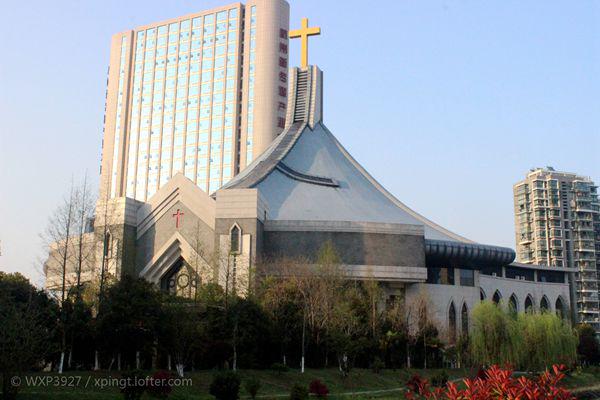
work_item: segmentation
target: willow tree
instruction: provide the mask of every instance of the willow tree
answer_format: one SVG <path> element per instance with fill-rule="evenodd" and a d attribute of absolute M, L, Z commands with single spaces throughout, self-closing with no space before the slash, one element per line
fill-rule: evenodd
<path fill-rule="evenodd" d="M 577 351 L 577 337 L 568 323 L 554 314 L 545 312 L 540 314 L 526 313 L 519 313 L 517 320 L 517 329 L 520 333 L 522 338 L 522 348 L 520 354 L 521 358 L 519 364 L 523 368 L 529 370 L 542 370 L 553 364 L 564 364 L 569 365 L 575 362 Z"/>
<path fill-rule="evenodd" d="M 576 360 L 577 337 L 568 323 L 552 313 L 516 313 L 507 307 L 496 305 L 489 301 L 484 301 L 475 307 L 472 314 L 473 328 L 470 338 L 473 361 L 482 365 L 502 364 L 509 364 L 520 369 L 535 370 L 542 370 L 554 364 L 571 364 Z"/>
<path fill-rule="evenodd" d="M 474 307 L 472 314 L 472 331 L 470 335 L 471 343 L 471 352 L 474 361 L 482 365 L 505 364 L 516 365 L 519 359 L 520 348 L 521 344 L 520 339 L 520 333 L 516 328 L 516 319 L 502 307 L 486 300 Z"/>

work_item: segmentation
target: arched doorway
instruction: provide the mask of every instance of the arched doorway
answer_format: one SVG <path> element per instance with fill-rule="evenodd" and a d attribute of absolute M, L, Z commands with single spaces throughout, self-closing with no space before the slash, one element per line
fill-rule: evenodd
<path fill-rule="evenodd" d="M 451 343 L 455 343 L 456 339 L 456 311 L 455 306 L 453 302 L 451 302 L 448 313 L 448 330 L 449 342 Z"/>
<path fill-rule="evenodd" d="M 561 297 L 562 296 L 559 296 L 556 301 L 555 306 L 555 311 L 557 315 L 561 318 L 565 318 L 565 314 L 564 303 Z"/>
<path fill-rule="evenodd" d="M 499 291 L 497 289 L 493 296 L 492 300 L 495 304 L 499 304 L 502 298 L 502 297 Z"/>
<path fill-rule="evenodd" d="M 487 298 L 487 297 L 483 289 L 480 288 L 480 300 L 483 301 Z"/>
<path fill-rule="evenodd" d="M 527 295 L 525 302 L 525 312 L 534 312 L 534 309 L 533 300 L 531 296 L 532 295 Z"/>
<path fill-rule="evenodd" d="M 465 302 L 463 304 L 461 312 L 461 324 L 462 332 L 461 332 L 463 336 L 468 336 L 469 328 L 469 323 L 468 308 Z"/>
<path fill-rule="evenodd" d="M 513 293 L 509 299 L 509 304 L 508 302 L 509 310 L 512 312 L 518 312 L 518 300 L 515 294 L 514 295 Z"/>
<path fill-rule="evenodd" d="M 181 258 L 179 258 L 161 279 L 160 284 L 161 289 L 170 294 L 190 298 L 194 298 L 196 295 L 196 291 L 199 285 L 201 284 L 199 275 Z"/>
<path fill-rule="evenodd" d="M 541 300 L 540 303 L 540 311 L 542 312 L 546 312 L 550 310 L 549 302 L 546 296 L 544 295 Z"/>

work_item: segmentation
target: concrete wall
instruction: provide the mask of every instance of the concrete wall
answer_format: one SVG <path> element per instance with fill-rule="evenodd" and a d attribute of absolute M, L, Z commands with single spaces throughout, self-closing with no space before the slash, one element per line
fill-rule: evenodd
<path fill-rule="evenodd" d="M 560 297 L 564 307 L 564 315 L 568 317 L 569 297 L 569 291 L 568 284 L 560 283 L 548 283 L 525 281 L 481 275 L 476 270 L 475 279 L 475 286 L 458 286 L 458 279 L 456 285 L 421 284 L 414 284 L 406 285 L 405 289 L 406 303 L 409 307 L 420 299 L 426 299 L 430 316 L 440 331 L 441 337 L 448 339 L 449 327 L 449 313 L 450 305 L 454 303 L 456 314 L 456 326 L 457 338 L 460 333 L 463 322 L 461 312 L 464 303 L 467 307 L 469 315 L 469 330 L 472 324 L 470 317 L 473 308 L 480 302 L 482 290 L 488 300 L 492 299 L 494 293 L 497 289 L 501 294 L 503 301 L 508 302 L 509 297 L 513 294 L 517 297 L 519 313 L 525 311 L 524 301 L 528 295 L 532 296 L 535 311 L 540 311 L 540 302 L 543 296 L 547 298 L 551 311 L 556 311 L 556 300 Z M 457 269 L 456 275 L 460 274 Z"/>
<path fill-rule="evenodd" d="M 183 237 L 192 247 L 205 254 L 207 258 L 211 257 L 214 250 L 214 231 L 186 205 L 179 201 L 172 205 L 156 220 L 148 228 L 137 240 L 136 271 L 139 273 L 176 232 L 179 232 Z M 178 209 L 183 215 L 180 220 L 179 228 L 176 227 L 176 221 L 172 214 L 176 214 Z"/>
<path fill-rule="evenodd" d="M 479 286 L 472 287 L 453 285 L 421 284 L 413 284 L 406 287 L 406 303 L 409 307 L 416 302 L 420 297 L 426 299 L 430 317 L 439 331 L 442 338 L 448 339 L 449 325 L 449 320 L 448 315 L 451 303 L 453 303 L 456 311 L 456 332 L 458 337 L 462 323 L 461 312 L 463 305 L 466 305 L 470 316 L 470 314 L 475 305 L 480 302 Z M 472 324 L 468 321 L 469 326 Z"/>
<path fill-rule="evenodd" d="M 484 275 L 480 275 L 480 283 L 481 289 L 487 299 L 491 300 L 495 292 L 499 292 L 503 301 L 508 303 L 510 296 L 514 294 L 517 298 L 518 310 L 520 312 L 525 311 L 525 301 L 528 295 L 532 298 L 535 310 L 539 310 L 541 298 L 546 295 L 551 310 L 555 311 L 556 300 L 560 297 L 565 308 L 570 308 L 569 295 L 569 286 L 565 283 L 545 283 L 520 280 Z"/>
<path fill-rule="evenodd" d="M 266 259 L 275 259 L 285 257 L 306 259 L 310 262 L 315 262 L 320 251 L 326 241 L 331 241 L 338 253 L 343 264 L 358 265 L 371 265 L 425 267 L 424 240 L 422 236 L 378 233 L 352 232 L 295 231 L 265 231 L 265 239 L 263 255 Z"/>

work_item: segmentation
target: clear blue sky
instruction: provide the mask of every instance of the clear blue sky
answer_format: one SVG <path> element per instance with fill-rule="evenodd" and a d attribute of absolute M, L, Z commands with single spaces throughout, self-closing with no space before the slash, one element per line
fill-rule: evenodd
<path fill-rule="evenodd" d="M 512 185 L 532 167 L 548 165 L 589 176 L 600 184 L 600 1 L 358 1 L 290 0 L 292 28 L 299 26 L 301 16 L 322 27 L 322 36 L 311 40 L 310 62 L 318 64 L 325 73 L 325 123 L 356 158 L 399 199 L 436 222 L 476 241 L 513 247 Z M 87 169 L 93 184 L 97 188 L 109 38 L 115 32 L 228 3 L 224 1 L 156 0 L 52 1 L 18 1 L 4 6 L 0 35 L 0 232 L 3 253 L 0 270 L 22 272 L 39 283 L 41 278 L 39 262 L 41 243 L 38 234 L 68 188 L 71 177 L 80 178 Z M 298 63 L 299 44 L 292 44 L 292 66 Z"/>

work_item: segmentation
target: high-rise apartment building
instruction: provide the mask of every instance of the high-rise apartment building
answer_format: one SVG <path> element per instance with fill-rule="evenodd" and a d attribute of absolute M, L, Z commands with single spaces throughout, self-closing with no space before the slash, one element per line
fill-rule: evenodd
<path fill-rule="evenodd" d="M 144 201 L 149 198 L 175 174 L 181 172 L 206 192 L 212 193 L 229 180 L 261 153 L 284 128 L 287 96 L 289 5 L 284 0 L 250 0 L 245 4 L 237 3 L 141 27 L 116 34 L 112 38 L 107 88 L 101 171 L 100 198 L 112 198 L 125 196 Z"/>
<path fill-rule="evenodd" d="M 573 287 L 577 309 L 578 321 L 590 323 L 600 332 L 600 314 L 598 286 L 598 273 L 600 269 L 600 204 L 598 198 L 597 186 L 588 178 L 571 173 L 560 172 L 549 167 L 532 170 L 524 180 L 514 185 L 514 198 L 517 254 L 517 260 L 523 263 L 575 268 Z"/>

